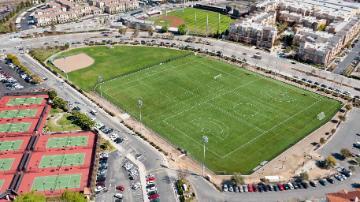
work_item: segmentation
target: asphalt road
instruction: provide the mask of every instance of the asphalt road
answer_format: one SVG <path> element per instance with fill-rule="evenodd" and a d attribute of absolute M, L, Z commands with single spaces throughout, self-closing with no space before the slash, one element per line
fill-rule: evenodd
<path fill-rule="evenodd" d="M 342 74 L 352 62 L 358 55 L 360 58 L 360 40 L 359 40 L 350 51 L 345 58 L 345 59 L 340 62 L 334 70 L 333 72 L 337 74 Z"/>

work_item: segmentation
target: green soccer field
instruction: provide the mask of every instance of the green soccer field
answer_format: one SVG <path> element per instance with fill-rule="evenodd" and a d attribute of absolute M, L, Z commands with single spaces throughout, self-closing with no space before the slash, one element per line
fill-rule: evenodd
<path fill-rule="evenodd" d="M 81 174 L 65 174 L 61 175 L 45 176 L 35 178 L 32 185 L 32 190 L 35 191 L 41 191 L 56 190 L 70 188 L 68 189 L 75 188 L 80 188 L 81 176 Z"/>
<path fill-rule="evenodd" d="M 39 165 L 39 169 L 40 168 L 59 167 L 72 166 L 84 165 L 85 154 L 83 153 L 74 153 L 76 154 L 72 154 L 54 155 L 43 155 Z"/>
<path fill-rule="evenodd" d="M 7 106 L 11 106 L 24 105 L 41 104 L 43 100 L 43 98 L 31 97 L 27 98 L 12 98 L 8 101 Z"/>
<path fill-rule="evenodd" d="M 17 118 L 30 117 L 34 117 L 36 115 L 37 109 L 25 109 L 23 110 L 10 110 L 0 111 L 0 118 Z"/>
<path fill-rule="evenodd" d="M 141 65 L 153 64 L 149 57 L 143 58 L 136 54 L 138 46 L 133 49 L 126 47 L 127 52 L 126 64 L 135 64 L 131 70 L 123 70 L 124 65 L 117 60 L 107 66 L 112 66 L 113 74 L 101 84 L 96 87 L 96 91 L 116 105 L 139 120 L 138 100 L 141 99 L 144 103 L 141 109 L 142 113 L 142 122 L 173 144 L 184 149 L 199 162 L 203 162 L 203 151 L 202 136 L 206 135 L 210 138 L 207 145 L 206 162 L 207 167 L 218 173 L 227 173 L 240 172 L 244 174 L 251 173 L 253 169 L 263 161 L 272 159 L 285 150 L 328 121 L 341 106 L 339 102 L 257 74 L 214 59 L 193 55 L 144 69 Z M 70 73 L 71 81 L 78 84 L 86 90 L 94 89 L 95 84 L 89 81 L 96 79 L 98 74 L 104 74 L 105 69 L 99 66 L 99 70 L 92 66 L 89 70 L 84 69 Z M 88 77 L 74 76 L 87 71 L 92 71 Z M 327 117 L 318 121 L 317 116 L 322 111 Z M 104 48 L 91 47 L 92 52 L 98 49 L 99 53 Z M 109 48 L 104 55 L 112 54 Z M 114 56 L 123 57 L 114 51 Z M 142 71 L 133 72 L 136 68 Z M 78 51 L 86 52 L 82 49 Z M 146 50 L 141 51 L 146 54 Z"/>
<path fill-rule="evenodd" d="M 6 171 L 10 170 L 15 159 L 13 158 L 2 158 L 4 159 L 0 159 L 0 171 Z"/>
<path fill-rule="evenodd" d="M 77 146 L 84 146 L 88 145 L 88 137 L 86 136 L 75 136 L 73 137 L 69 136 L 67 137 L 55 137 L 49 138 L 47 143 L 46 148 L 50 149 L 53 148 L 61 148 Z"/>
<path fill-rule="evenodd" d="M 235 21 L 228 16 L 224 15 L 215 12 L 209 11 L 193 8 L 184 8 L 186 9 L 181 9 L 167 13 L 167 15 L 163 15 L 156 17 L 152 18 L 156 25 L 164 26 L 165 25 L 170 27 L 173 26 L 178 27 L 179 22 L 183 22 L 180 24 L 185 24 L 190 33 L 201 35 L 206 35 L 206 33 L 211 34 L 215 34 L 219 31 L 221 33 L 228 29 L 230 24 Z M 206 27 L 207 17 L 208 15 L 208 33 Z M 194 19 L 196 15 L 196 20 Z M 219 17 L 220 14 L 220 18 Z"/>
<path fill-rule="evenodd" d="M 0 142 L 0 151 L 13 151 L 18 150 L 23 142 L 23 140 L 17 140 L 13 141 L 4 141 Z"/>
<path fill-rule="evenodd" d="M 12 123 L 4 124 L 0 124 L 0 133 L 13 132 L 23 132 L 28 131 L 31 124 L 32 123 L 25 122 L 21 122 L 19 123 Z"/>

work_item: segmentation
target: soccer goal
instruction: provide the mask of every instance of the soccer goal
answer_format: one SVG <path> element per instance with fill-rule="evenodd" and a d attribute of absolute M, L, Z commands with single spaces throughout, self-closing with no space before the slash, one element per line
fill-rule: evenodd
<path fill-rule="evenodd" d="M 323 120 L 325 118 L 325 114 L 326 113 L 322 112 L 318 114 L 317 117 L 318 120 Z"/>
<path fill-rule="evenodd" d="M 214 76 L 215 81 L 216 80 L 222 77 L 222 74 L 217 74 L 219 75 Z"/>

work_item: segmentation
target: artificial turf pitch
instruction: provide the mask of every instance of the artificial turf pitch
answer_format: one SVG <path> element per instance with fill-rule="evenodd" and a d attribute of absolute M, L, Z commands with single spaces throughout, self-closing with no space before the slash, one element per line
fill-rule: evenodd
<path fill-rule="evenodd" d="M 7 106 L 11 106 L 24 105 L 41 104 L 41 103 L 43 99 L 44 98 L 33 97 L 29 97 L 31 98 L 12 98 L 8 101 Z"/>
<path fill-rule="evenodd" d="M 85 154 L 83 153 L 76 153 L 75 154 L 71 154 L 51 155 L 46 155 L 42 156 L 41 163 L 40 161 L 39 167 L 41 168 L 58 167 L 75 166 L 82 165 L 84 164 Z"/>
<path fill-rule="evenodd" d="M 63 174 L 61 175 L 43 176 L 35 178 L 32 185 L 32 190 L 37 191 L 43 191 L 56 190 L 70 188 L 68 189 L 75 188 L 80 188 L 81 174 Z"/>
<path fill-rule="evenodd" d="M 146 60 L 150 57 L 142 58 L 136 53 L 140 47 L 133 48 L 121 46 L 103 52 L 104 47 L 90 47 L 91 53 L 98 56 L 102 54 L 102 60 L 98 63 L 95 59 L 95 65 L 69 74 L 72 81 L 82 87 L 87 83 L 85 90 L 93 90 L 95 85 L 88 82 L 97 78 L 99 74 L 112 76 L 104 77 L 104 82 L 96 86 L 96 91 L 115 104 L 135 117 L 139 119 L 138 99 L 143 100 L 142 113 L 142 122 L 175 145 L 186 150 L 192 156 L 199 161 L 203 161 L 203 149 L 202 136 L 207 135 L 209 140 L 206 146 L 206 166 L 216 172 L 224 174 L 238 172 L 245 174 L 251 173 L 253 169 L 263 161 L 272 159 L 280 153 L 328 121 L 341 106 L 340 102 L 298 88 L 216 60 L 194 55 L 150 67 L 145 69 L 143 64 L 154 64 L 153 60 Z M 142 71 L 130 73 L 123 69 L 123 63 L 107 61 L 107 69 L 102 66 L 107 55 L 113 53 L 110 58 L 115 56 L 124 59 L 117 49 L 127 50 L 125 62 Z M 317 115 L 321 112 L 325 112 L 326 118 L 318 121 Z M 78 75 L 85 71 L 91 71 L 92 76 L 86 77 Z M 147 53 L 151 55 L 154 47 L 145 52 L 146 47 L 141 47 L 143 55 Z M 82 49 L 74 52 L 89 51 Z M 100 67 L 97 74 L 96 67 Z"/>
<path fill-rule="evenodd" d="M 23 142 L 23 140 L 16 140 L 12 141 L 4 141 L 0 142 L 0 151 L 13 151 L 18 150 Z"/>
<path fill-rule="evenodd" d="M 4 133 L 9 132 L 7 133 L 16 132 L 24 132 L 28 131 L 29 127 L 30 127 L 31 123 L 25 122 L 20 122 L 18 123 L 14 123 L 0 124 L 0 133 Z"/>
<path fill-rule="evenodd" d="M 0 159 L 0 171 L 6 171 L 10 170 L 15 159 L 13 158 L 2 158 L 4 159 Z"/>
<path fill-rule="evenodd" d="M 77 136 L 71 137 L 73 136 L 70 136 L 66 137 L 55 137 L 49 138 L 47 143 L 46 148 L 50 149 L 53 148 L 61 148 L 79 146 L 86 146 L 88 143 L 88 137 L 86 136 Z"/>
<path fill-rule="evenodd" d="M 167 14 L 152 18 L 156 25 L 164 26 L 165 25 L 170 27 L 173 22 L 171 21 L 179 19 L 183 21 L 187 28 L 190 33 L 195 34 L 201 35 L 221 33 L 228 29 L 229 25 L 235 21 L 228 16 L 220 14 L 216 12 L 208 11 L 200 9 L 192 8 L 186 8 L 184 9 L 180 9 L 173 11 L 167 13 Z M 206 29 L 207 19 L 208 17 L 208 30 Z"/>
<path fill-rule="evenodd" d="M 30 117 L 34 117 L 36 115 L 37 109 L 24 109 L 22 110 L 8 110 L 0 111 L 0 118 L 19 118 Z"/>

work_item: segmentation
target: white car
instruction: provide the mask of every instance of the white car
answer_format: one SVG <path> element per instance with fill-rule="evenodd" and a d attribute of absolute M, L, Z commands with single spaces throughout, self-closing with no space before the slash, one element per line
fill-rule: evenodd
<path fill-rule="evenodd" d="M 98 185 L 95 189 L 95 193 L 99 193 L 105 189 L 105 187 L 99 186 Z"/>
<path fill-rule="evenodd" d="M 115 195 L 114 193 L 114 197 L 120 199 L 124 198 L 122 197 L 124 196 L 120 193 L 116 193 Z"/>

